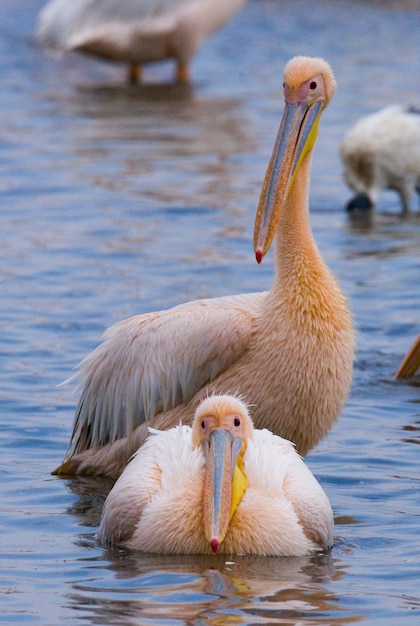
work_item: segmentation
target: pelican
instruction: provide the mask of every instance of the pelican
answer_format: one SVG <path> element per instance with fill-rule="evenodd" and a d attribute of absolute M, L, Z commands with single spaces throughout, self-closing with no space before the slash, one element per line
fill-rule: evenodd
<path fill-rule="evenodd" d="M 41 11 L 38 18 L 37 38 L 44 46 L 64 51 L 74 51 L 98 57 L 110 61 L 127 63 L 129 67 L 128 75 L 130 82 L 135 83 L 141 77 L 141 65 L 170 58 L 175 59 L 177 64 L 176 80 L 180 82 L 188 82 L 190 77 L 190 61 L 203 41 L 226 22 L 242 7 L 244 0 L 50 0 Z"/>
<path fill-rule="evenodd" d="M 345 404 L 351 383 L 354 357 L 354 328 L 345 297 L 317 249 L 310 227 L 308 197 L 311 157 L 321 114 L 332 98 L 336 85 L 330 66 L 320 58 L 294 57 L 284 68 L 285 109 L 273 153 L 263 185 L 256 217 L 254 244 L 256 260 L 260 263 L 276 236 L 275 279 L 270 291 L 196 300 L 167 310 L 135 316 L 116 324 L 106 331 L 103 342 L 82 362 L 79 381 L 80 397 L 75 417 L 69 451 L 63 463 L 55 470 L 56 474 L 86 474 L 118 476 L 131 456 L 146 438 L 148 426 L 166 430 L 181 422 L 190 424 L 199 401 L 210 393 L 238 393 L 255 408 L 254 421 L 257 428 L 265 427 L 295 443 L 300 454 L 305 455 L 331 427 Z"/>
<path fill-rule="evenodd" d="M 333 515 L 329 501 L 323 489 L 296 452 L 291 442 L 274 435 L 269 430 L 255 430 L 246 405 L 233 395 L 209 396 L 197 407 L 192 427 L 179 425 L 166 431 L 152 430 L 152 434 L 129 462 L 105 501 L 98 536 L 100 541 L 148 552 L 164 554 L 202 554 L 209 553 L 299 556 L 330 548 L 333 541 Z"/>
<path fill-rule="evenodd" d="M 405 356 L 398 369 L 395 375 L 396 379 L 408 378 L 417 374 L 420 370 L 420 334 L 416 339 L 411 347 Z"/>
<path fill-rule="evenodd" d="M 395 104 L 362 118 L 347 132 L 340 146 L 341 157 L 344 165 L 344 177 L 349 187 L 357 193 L 347 205 L 348 211 L 371 209 L 377 203 L 381 190 L 387 188 L 396 190 L 400 196 L 403 213 L 408 212 L 415 190 L 420 193 L 420 110 Z"/>

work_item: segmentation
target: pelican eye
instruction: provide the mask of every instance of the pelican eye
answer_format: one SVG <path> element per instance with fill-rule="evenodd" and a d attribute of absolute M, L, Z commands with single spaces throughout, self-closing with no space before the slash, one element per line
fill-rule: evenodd
<path fill-rule="evenodd" d="M 317 83 L 316 81 L 312 81 L 309 86 L 311 90 L 313 90 L 317 88 Z"/>
<path fill-rule="evenodd" d="M 237 416 L 234 420 L 234 425 L 235 427 L 239 427 L 241 424 L 240 418 L 238 417 Z"/>
<path fill-rule="evenodd" d="M 206 426 L 205 421 L 204 419 L 201 423 L 201 428 L 204 429 L 205 429 Z"/>

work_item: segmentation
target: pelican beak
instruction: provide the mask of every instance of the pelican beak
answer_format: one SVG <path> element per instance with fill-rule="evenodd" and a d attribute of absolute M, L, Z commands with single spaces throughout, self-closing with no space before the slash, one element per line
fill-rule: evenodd
<path fill-rule="evenodd" d="M 281 211 L 292 183 L 302 161 L 314 144 L 317 136 L 320 117 L 325 101 L 321 99 L 309 104 L 302 102 L 286 102 L 282 119 L 271 158 L 263 184 L 255 221 L 254 234 L 254 248 L 257 262 L 260 263 L 268 250 L 275 234 Z"/>
<path fill-rule="evenodd" d="M 203 451 L 206 458 L 206 469 L 203 499 L 203 518 L 205 535 L 211 547 L 212 553 L 216 555 L 220 544 L 225 538 L 231 519 L 248 485 L 247 479 L 241 467 L 243 440 L 239 438 L 234 438 L 229 431 L 222 429 L 216 429 L 210 435 L 209 439 L 202 442 Z"/>

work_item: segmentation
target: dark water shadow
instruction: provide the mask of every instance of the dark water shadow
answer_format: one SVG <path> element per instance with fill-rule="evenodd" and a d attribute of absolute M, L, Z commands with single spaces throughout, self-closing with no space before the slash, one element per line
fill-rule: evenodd
<path fill-rule="evenodd" d="M 59 477 L 56 479 L 65 481 L 67 490 L 78 497 L 71 506 L 65 510 L 66 513 L 75 517 L 80 525 L 88 527 L 97 528 L 99 524 L 103 505 L 108 494 L 115 483 L 115 479 L 104 477 L 75 476 L 71 478 Z"/>

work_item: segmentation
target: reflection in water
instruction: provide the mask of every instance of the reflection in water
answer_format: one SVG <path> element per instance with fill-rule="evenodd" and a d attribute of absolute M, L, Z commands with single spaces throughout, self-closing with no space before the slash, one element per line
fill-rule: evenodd
<path fill-rule="evenodd" d="M 404 432 L 410 433 L 410 436 L 405 437 L 401 439 L 402 442 L 409 443 L 420 444 L 420 420 L 414 425 L 407 425 L 402 428 Z M 418 385 L 420 388 L 420 383 Z"/>
<path fill-rule="evenodd" d="M 402 427 L 402 431 L 408 435 L 401 438 L 402 442 L 414 444 L 420 444 L 420 419 L 418 419 L 412 424 L 408 424 Z M 419 394 L 414 390 L 420 389 L 420 374 L 415 374 L 417 375 L 411 377 L 411 378 L 399 381 L 402 384 L 412 387 L 414 396 L 406 401 L 412 404 L 418 405 L 419 410 L 414 416 L 420 418 L 420 400 Z"/>
<path fill-rule="evenodd" d="M 69 480 L 59 478 L 66 481 L 68 490 L 72 493 L 77 494 L 78 498 L 66 512 L 78 518 L 81 525 L 96 528 L 99 524 L 102 508 L 105 500 L 109 492 L 112 488 L 116 480 L 105 477 L 101 477 L 80 476 Z"/>
<path fill-rule="evenodd" d="M 420 213 L 414 213 L 407 215 L 398 215 L 378 212 L 374 213 L 372 211 L 348 216 L 347 229 L 349 233 L 360 236 L 358 248 L 352 252 L 355 256 L 376 254 L 380 258 L 386 258 L 390 256 L 413 255 L 418 254 L 419 244 Z"/>
<path fill-rule="evenodd" d="M 170 103 L 179 102 L 185 102 L 193 98 L 195 92 L 194 83 L 172 83 L 168 84 L 160 83 L 147 83 L 149 84 L 129 85 L 101 84 L 97 85 L 82 85 L 76 86 L 76 101 L 82 103 L 87 101 L 92 103 L 96 100 L 101 100 L 115 103 L 118 107 L 125 102 L 139 103 L 144 102 L 148 102 L 155 105 L 164 102 Z"/>
<path fill-rule="evenodd" d="M 152 203 L 174 203 L 190 207 L 192 198 L 206 206 L 224 206 L 234 194 L 236 202 L 247 194 L 254 183 L 259 184 L 262 177 L 263 162 L 256 173 L 256 181 L 237 179 L 237 159 L 255 151 L 256 142 L 249 130 L 250 123 L 240 99 L 207 97 L 195 94 L 194 89 L 185 85 L 145 85 L 136 87 L 112 87 L 80 88 L 77 92 L 57 101 L 53 91 L 45 98 L 63 125 L 71 127 L 71 132 L 65 132 L 63 150 L 78 159 L 82 173 L 94 182 L 94 186 L 119 192 L 139 198 L 139 211 L 147 198 Z"/>
<path fill-rule="evenodd" d="M 368 210 L 364 211 L 356 211 L 347 214 L 348 220 L 348 228 L 349 232 L 364 234 L 370 233 L 374 230 L 375 224 L 375 216 L 373 210 Z"/>
<path fill-rule="evenodd" d="M 331 580 L 340 580 L 344 575 L 344 568 L 337 559 L 334 563 L 331 555 L 297 558 L 235 557 L 228 561 L 225 557 L 211 556 L 165 557 L 130 553 L 120 550 L 108 550 L 105 555 L 113 576 L 109 581 L 110 586 L 92 577 L 90 583 L 74 584 L 69 600 L 74 607 L 88 609 L 93 621 L 105 624 L 128 624 L 135 623 L 150 624 L 191 623 L 222 624 L 227 622 L 240 624 L 295 623 L 304 620 L 306 624 L 316 623 L 333 624 L 360 622 L 361 616 L 355 615 L 338 616 L 338 599 L 327 587 Z"/>

